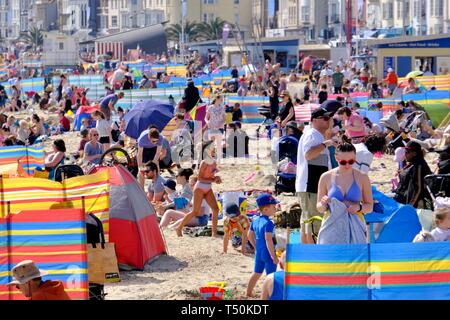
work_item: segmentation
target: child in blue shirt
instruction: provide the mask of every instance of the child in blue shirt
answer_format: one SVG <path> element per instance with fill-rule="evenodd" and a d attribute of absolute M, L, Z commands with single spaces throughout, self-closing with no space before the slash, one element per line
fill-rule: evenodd
<path fill-rule="evenodd" d="M 249 234 L 249 240 L 256 250 L 255 255 L 255 262 L 254 271 L 249 281 L 247 289 L 247 296 L 252 297 L 253 290 L 256 284 L 265 269 L 267 275 L 276 272 L 278 261 L 273 241 L 274 229 L 275 228 L 274 224 L 269 217 L 274 215 L 276 211 L 276 206 L 279 202 L 270 194 L 264 193 L 257 198 L 257 203 L 261 215 L 251 223 Z"/>

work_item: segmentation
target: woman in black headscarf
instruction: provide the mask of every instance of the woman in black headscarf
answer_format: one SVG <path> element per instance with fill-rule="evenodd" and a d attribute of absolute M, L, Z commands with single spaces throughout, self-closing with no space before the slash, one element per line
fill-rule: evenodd
<path fill-rule="evenodd" d="M 431 197 L 426 187 L 424 177 L 432 173 L 427 163 L 424 158 L 424 153 L 419 143 L 413 141 L 409 141 L 405 148 L 405 155 L 407 163 L 406 167 L 399 172 L 399 183 L 394 200 L 400 203 L 412 205 L 414 207 L 420 209 L 432 209 L 432 202 Z"/>

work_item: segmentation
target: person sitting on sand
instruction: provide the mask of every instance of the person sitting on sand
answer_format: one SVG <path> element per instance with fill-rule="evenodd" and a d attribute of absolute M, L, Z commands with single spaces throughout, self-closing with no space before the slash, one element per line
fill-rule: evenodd
<path fill-rule="evenodd" d="M 441 207 L 436 209 L 435 210 L 433 216 L 437 227 L 431 231 L 431 235 L 434 237 L 435 241 L 450 241 L 450 209 L 447 207 Z"/>
<path fill-rule="evenodd" d="M 90 130 L 90 141 L 85 144 L 83 155 L 83 160 L 88 163 L 99 164 L 100 162 L 100 158 L 102 157 L 103 153 L 103 147 L 101 143 L 99 143 L 99 135 L 98 130 L 94 128 Z"/>
<path fill-rule="evenodd" d="M 267 275 L 275 272 L 279 261 L 275 251 L 275 247 L 273 242 L 273 238 L 275 226 L 270 217 L 274 215 L 277 209 L 276 205 L 280 203 L 271 195 L 263 192 L 256 200 L 261 216 L 252 221 L 249 233 L 249 241 L 256 250 L 255 257 L 254 271 L 248 283 L 247 290 L 247 296 L 252 297 L 254 288 L 265 269 Z"/>
<path fill-rule="evenodd" d="M 44 124 L 42 120 L 37 114 L 33 114 L 31 120 L 33 124 L 32 123 L 31 130 L 31 134 L 29 138 L 29 142 L 31 146 L 34 142 L 35 142 L 38 137 L 46 135 L 46 130 Z"/>
<path fill-rule="evenodd" d="M 79 159 L 83 158 L 85 145 L 90 141 L 89 130 L 87 129 L 85 129 L 80 131 L 80 135 L 81 137 L 77 153 L 74 154 L 75 159 Z"/>
<path fill-rule="evenodd" d="M 165 192 L 164 186 L 165 180 L 159 173 L 159 168 L 154 162 L 150 161 L 145 164 L 144 173 L 146 178 L 152 180 L 148 187 L 147 196 L 150 202 L 154 203 L 161 202 L 163 199 Z"/>
<path fill-rule="evenodd" d="M 66 148 L 64 140 L 60 139 L 56 139 L 53 143 L 52 147 L 54 151 L 46 154 L 45 163 L 45 167 L 47 171 L 49 171 L 56 168 L 58 165 L 62 163 L 65 157 Z"/>
<path fill-rule="evenodd" d="M 70 300 L 70 298 L 66 292 L 63 283 L 60 281 L 48 280 L 43 282 L 42 277 L 47 274 L 41 270 L 40 271 L 32 260 L 26 260 L 17 264 L 12 270 L 13 281 L 6 285 L 10 286 L 14 285 L 24 296 L 30 300 Z"/>
<path fill-rule="evenodd" d="M 172 221 L 176 222 L 170 228 L 177 228 L 182 222 L 189 212 L 189 208 L 193 205 L 190 203 L 184 208 L 178 208 L 178 210 L 173 210 L 171 209 L 166 211 L 163 216 L 160 223 L 160 227 L 163 229 L 169 226 Z M 200 211 L 201 215 L 193 218 L 185 225 L 191 227 L 204 226 L 208 224 L 209 217 L 210 213 L 210 209 L 206 201 L 207 200 L 203 200 Z M 198 178 L 195 174 L 189 177 L 189 185 L 191 189 L 197 184 Z M 179 195 L 183 197 L 187 197 L 183 192 L 184 187 Z"/>
<path fill-rule="evenodd" d="M 261 300 L 283 300 L 284 290 L 285 266 L 286 254 L 285 250 L 279 260 L 279 263 L 281 270 L 268 275 L 263 283 L 262 288 Z"/>
<path fill-rule="evenodd" d="M 431 208 L 431 197 L 425 186 L 424 177 L 432 173 L 424 157 L 424 153 L 420 145 L 416 142 L 410 140 L 404 149 L 405 151 L 405 156 L 407 163 L 406 167 L 405 167 L 399 171 L 399 183 L 395 193 L 394 200 L 403 204 L 408 204 L 418 209 L 427 209 Z"/>
<path fill-rule="evenodd" d="M 65 112 L 63 111 L 59 111 L 59 132 L 62 133 L 69 132 L 70 130 L 70 123 L 69 119 L 65 116 Z"/>
<path fill-rule="evenodd" d="M 28 143 L 28 139 L 31 133 L 28 123 L 26 120 L 20 120 L 19 123 L 19 128 L 17 131 L 16 141 L 18 145 L 27 145 Z"/>
<path fill-rule="evenodd" d="M 233 235 L 237 236 L 242 237 L 242 247 L 241 251 L 245 256 L 246 252 L 248 234 L 250 223 L 248 218 L 245 214 L 241 214 L 239 206 L 233 203 L 227 206 L 225 212 L 226 217 L 223 224 L 224 230 L 223 249 L 223 253 L 227 253 L 229 241 Z"/>
<path fill-rule="evenodd" d="M 181 237 L 183 228 L 192 218 L 201 216 L 200 208 L 203 200 L 205 199 L 213 212 L 212 221 L 212 235 L 213 237 L 217 236 L 217 229 L 219 208 L 218 207 L 216 198 L 212 189 L 212 183 L 214 182 L 220 184 L 222 181 L 220 177 L 215 175 L 219 170 L 217 169 L 216 156 L 216 152 L 212 140 L 205 142 L 202 146 L 202 154 L 204 158 L 200 164 L 199 169 L 198 181 L 194 188 L 193 209 L 183 220 L 176 230 L 179 237 Z"/>

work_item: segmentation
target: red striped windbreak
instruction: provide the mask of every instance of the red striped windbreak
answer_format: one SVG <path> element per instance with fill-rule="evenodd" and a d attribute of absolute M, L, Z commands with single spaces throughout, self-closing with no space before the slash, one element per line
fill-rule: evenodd
<path fill-rule="evenodd" d="M 116 60 L 123 61 L 123 42 L 102 42 L 98 41 L 100 42 L 95 42 L 95 52 L 96 58 L 97 56 L 106 54 L 108 52 L 112 52 L 113 54 L 112 60 Z"/>

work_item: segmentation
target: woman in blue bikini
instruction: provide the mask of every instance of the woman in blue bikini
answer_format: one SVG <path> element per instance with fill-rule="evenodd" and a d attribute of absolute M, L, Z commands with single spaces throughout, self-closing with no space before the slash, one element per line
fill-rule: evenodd
<path fill-rule="evenodd" d="M 328 206 L 331 199 L 334 198 L 346 204 L 349 214 L 356 214 L 364 221 L 364 214 L 373 212 L 373 199 L 370 181 L 368 176 L 360 171 L 353 168 L 356 158 L 356 151 L 354 146 L 350 143 L 344 142 L 337 146 L 335 156 L 339 166 L 323 174 L 320 179 L 318 188 L 317 207 L 318 211 L 322 213 L 328 210 Z"/>

